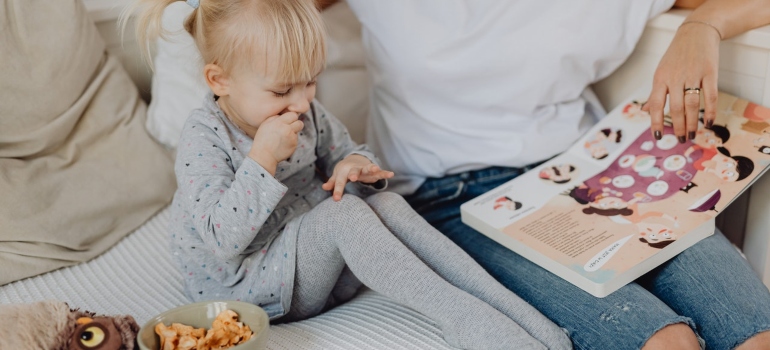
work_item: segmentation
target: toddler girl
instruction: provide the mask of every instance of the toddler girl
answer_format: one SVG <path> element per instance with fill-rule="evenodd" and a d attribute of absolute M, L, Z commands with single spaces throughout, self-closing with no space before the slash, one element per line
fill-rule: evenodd
<path fill-rule="evenodd" d="M 175 168 L 178 186 L 172 205 L 175 212 L 171 226 L 173 256 L 184 273 L 186 293 L 194 300 L 233 299 L 259 304 L 278 322 L 306 319 L 352 297 L 362 284 L 435 320 L 452 346 L 479 349 L 570 348 L 570 341 L 562 330 L 487 274 L 477 263 L 414 212 L 399 195 L 381 191 L 394 173 L 380 169 L 367 146 L 354 144 L 344 126 L 315 100 L 315 80 L 325 64 L 325 38 L 321 16 L 311 0 L 187 0 L 195 9 L 185 23 L 186 30 L 192 35 L 204 61 L 203 75 L 212 92 L 206 97 L 203 108 L 194 111 L 185 124 L 177 151 Z M 160 19 L 164 8 L 175 0 L 139 0 L 144 9 L 138 16 L 137 35 L 143 48 L 160 34 Z M 349 191 L 360 195 L 342 194 L 347 182 Z"/>

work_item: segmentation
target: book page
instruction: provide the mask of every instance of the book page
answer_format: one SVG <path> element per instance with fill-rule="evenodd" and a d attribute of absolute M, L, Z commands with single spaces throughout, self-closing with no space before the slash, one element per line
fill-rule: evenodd
<path fill-rule="evenodd" d="M 649 94 L 644 90 L 610 113 L 565 153 L 548 161 L 531 171 L 463 205 L 463 215 L 470 215 L 532 249 L 599 283 L 610 279 L 682 239 L 690 232 L 712 219 L 767 169 L 770 162 L 770 109 L 724 93 L 719 94 L 716 123 L 709 130 L 700 125 L 695 139 L 679 143 L 670 125 L 666 125 L 661 141 L 651 135 L 649 114 L 641 111 L 641 102 Z"/>

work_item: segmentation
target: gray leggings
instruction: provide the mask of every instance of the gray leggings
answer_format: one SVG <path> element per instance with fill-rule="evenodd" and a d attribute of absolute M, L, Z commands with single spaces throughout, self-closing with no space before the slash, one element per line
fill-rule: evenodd
<path fill-rule="evenodd" d="M 339 203 L 329 199 L 321 203 L 305 215 L 300 226 L 297 245 L 297 268 L 291 308 L 281 321 L 301 320 L 318 314 L 331 304 L 349 299 L 358 287 L 356 278 L 372 289 L 433 319 L 442 330 L 446 341 L 456 347 L 471 349 L 571 349 L 570 340 L 562 330 L 531 306 L 496 281 L 463 251 L 414 212 L 405 200 L 397 194 L 383 191 L 364 200 L 347 193 Z"/>

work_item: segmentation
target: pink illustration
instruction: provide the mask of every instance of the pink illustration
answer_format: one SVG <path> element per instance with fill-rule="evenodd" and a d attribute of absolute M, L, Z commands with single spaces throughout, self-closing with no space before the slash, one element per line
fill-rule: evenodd
<path fill-rule="evenodd" d="M 589 205 L 582 211 L 587 214 L 596 214 L 605 216 L 624 215 L 632 215 L 627 208 L 637 202 L 643 203 L 659 201 L 668 198 L 679 191 L 685 192 L 696 185 L 689 182 L 698 171 L 715 175 L 722 181 L 733 182 L 747 178 L 753 171 L 754 165 L 750 159 L 742 156 L 731 156 L 729 151 L 721 145 L 729 139 L 729 133 L 725 127 L 715 125 L 710 129 L 701 129 L 693 143 L 678 143 L 671 127 L 665 126 L 664 131 L 665 135 L 659 141 L 653 138 L 649 129 L 644 132 L 604 171 L 588 179 L 584 183 L 570 191 L 568 195 L 580 203 Z"/>
<path fill-rule="evenodd" d="M 726 127 L 718 125 L 714 125 L 709 128 L 703 127 L 697 131 L 695 139 L 691 142 L 695 143 L 685 151 L 684 155 L 688 160 L 688 162 L 693 162 L 696 169 L 699 170 L 704 170 L 703 162 L 710 160 L 716 155 L 718 148 L 723 146 L 730 139 L 730 132 Z M 701 151 L 699 155 L 697 151 Z M 694 156 L 695 152 L 698 156 Z"/>
<path fill-rule="evenodd" d="M 541 169 L 539 173 L 539 178 L 552 181 L 557 184 L 561 184 L 568 183 L 572 178 L 573 174 L 576 169 L 574 165 L 568 164 L 557 164 L 559 165 L 548 166 Z"/>
<path fill-rule="evenodd" d="M 619 129 L 614 129 L 606 128 L 599 131 L 595 134 L 593 139 L 584 143 L 584 149 L 592 158 L 600 160 L 606 158 L 609 154 L 611 152 L 617 148 L 622 138 L 622 131 Z"/>
<path fill-rule="evenodd" d="M 649 113 L 644 111 L 640 108 L 645 104 L 637 101 L 633 101 L 627 105 L 622 109 L 622 114 L 627 120 L 632 121 L 644 121 L 649 120 Z"/>
<path fill-rule="evenodd" d="M 522 203 L 512 200 L 509 196 L 504 196 L 495 200 L 493 208 L 495 210 L 502 208 L 512 211 L 516 211 L 522 207 Z"/>
<path fill-rule="evenodd" d="M 749 120 L 741 126 L 743 130 L 757 134 L 770 134 L 770 109 L 765 107 L 749 102 L 743 113 L 744 118 Z"/>

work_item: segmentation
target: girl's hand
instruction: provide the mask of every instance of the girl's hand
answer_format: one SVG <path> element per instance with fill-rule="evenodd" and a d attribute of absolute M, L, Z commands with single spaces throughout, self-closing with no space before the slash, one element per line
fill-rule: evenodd
<path fill-rule="evenodd" d="M 303 129 L 304 125 L 302 121 L 298 120 L 299 114 L 292 112 L 288 112 L 281 115 L 268 118 L 260 124 L 255 135 L 253 144 L 248 156 L 256 161 L 273 176 L 278 163 L 290 157 L 295 151 L 298 141 L 298 133 Z"/>
<path fill-rule="evenodd" d="M 336 164 L 333 173 L 327 182 L 322 185 L 322 188 L 327 191 L 333 190 L 333 197 L 336 202 L 341 199 L 345 186 L 348 181 L 354 182 L 373 183 L 381 179 L 388 179 L 394 176 L 393 172 L 380 169 L 377 165 L 373 164 L 368 158 L 357 154 L 353 154 L 348 156 Z"/>
<path fill-rule="evenodd" d="M 641 109 L 651 114 L 651 130 L 655 138 L 659 140 L 663 132 L 663 110 L 668 94 L 669 108 L 675 134 L 681 143 L 694 138 L 698 125 L 700 104 L 702 95 L 705 105 L 704 124 L 708 126 L 712 125 L 716 116 L 718 90 L 717 86 L 720 34 L 708 25 L 696 22 L 686 23 L 678 29 L 672 42 L 660 62 L 654 75 L 652 91 L 647 103 Z"/>

